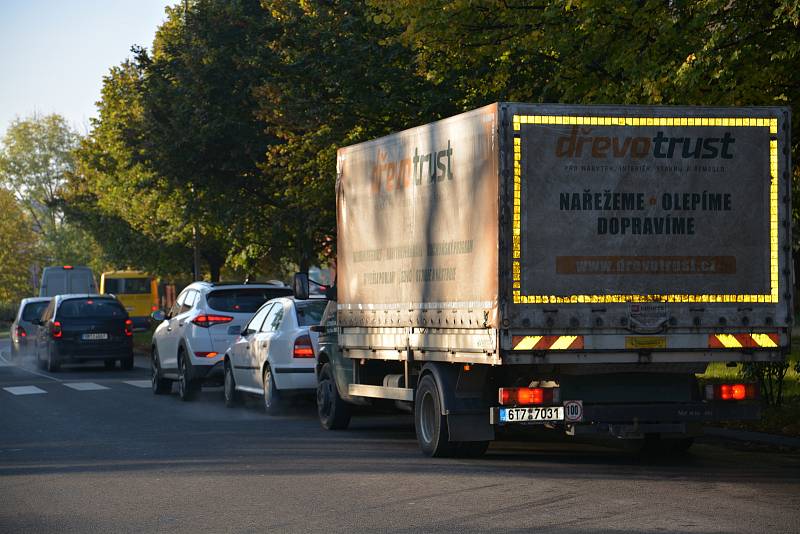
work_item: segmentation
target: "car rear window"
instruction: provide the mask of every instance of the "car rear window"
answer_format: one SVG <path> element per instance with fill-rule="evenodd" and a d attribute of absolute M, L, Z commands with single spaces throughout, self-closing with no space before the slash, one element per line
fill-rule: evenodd
<path fill-rule="evenodd" d="M 303 326 L 319 325 L 327 303 L 326 299 L 316 301 L 302 301 L 294 303 L 297 316 L 298 325 Z"/>
<path fill-rule="evenodd" d="M 50 302 L 47 301 L 43 301 L 39 302 L 34 302 L 26 304 L 22 312 L 22 316 L 21 317 L 23 321 L 31 322 L 40 318 L 43 312 Z"/>
<path fill-rule="evenodd" d="M 255 288 L 223 289 L 211 291 L 206 297 L 209 308 L 218 311 L 237 313 L 254 313 L 262 304 L 268 300 L 279 297 L 288 296 L 292 294 L 291 288 L 275 288 Z"/>
<path fill-rule="evenodd" d="M 121 304 L 115 300 L 107 299 L 71 299 L 62 302 L 57 312 L 57 318 L 119 318 L 127 316 L 127 312 Z"/>
<path fill-rule="evenodd" d="M 151 292 L 150 279 L 146 278 L 105 278 L 104 288 L 105 292 L 117 295 L 122 294 L 148 294 Z"/>

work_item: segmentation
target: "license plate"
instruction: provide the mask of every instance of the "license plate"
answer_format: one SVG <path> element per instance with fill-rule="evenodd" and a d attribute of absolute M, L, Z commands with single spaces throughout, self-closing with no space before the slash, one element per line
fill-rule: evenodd
<path fill-rule="evenodd" d="M 564 410 L 563 406 L 556 406 L 554 407 L 538 407 L 516 408 L 500 408 L 499 415 L 500 422 L 539 422 L 564 421 Z"/>
<path fill-rule="evenodd" d="M 106 333 L 87 333 L 82 335 L 81 339 L 84 340 L 104 340 L 108 339 L 108 334 Z"/>

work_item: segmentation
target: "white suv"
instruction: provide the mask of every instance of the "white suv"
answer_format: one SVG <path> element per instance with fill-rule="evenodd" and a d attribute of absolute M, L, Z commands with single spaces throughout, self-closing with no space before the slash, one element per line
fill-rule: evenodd
<path fill-rule="evenodd" d="M 171 310 L 166 314 L 161 311 L 152 312 L 153 319 L 161 322 L 153 334 L 151 350 L 152 387 L 154 394 L 165 394 L 171 391 L 172 381 L 178 381 L 180 398 L 187 401 L 193 399 L 200 389 L 202 382 L 221 384 L 224 376 L 223 355 L 233 340 L 237 338 L 241 327 L 265 301 L 293 294 L 291 289 L 279 283 L 253 284 L 242 284 L 195 282 L 186 287 L 180 294 Z"/>

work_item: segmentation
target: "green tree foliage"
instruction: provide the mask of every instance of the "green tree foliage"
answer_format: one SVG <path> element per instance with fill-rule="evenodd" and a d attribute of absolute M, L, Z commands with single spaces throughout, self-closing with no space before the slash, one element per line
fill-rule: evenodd
<path fill-rule="evenodd" d="M 240 222 L 244 211 L 268 208 L 273 201 L 265 189 L 259 166 L 272 138 L 254 113 L 256 106 L 254 88 L 261 85 L 270 72 L 271 51 L 266 45 L 270 42 L 272 28 L 263 22 L 268 18 L 257 2 L 244 0 L 229 2 L 198 0 L 190 3 L 188 9 L 168 9 L 168 19 L 159 30 L 154 42 L 152 54 L 143 49 L 137 51 L 136 64 L 141 73 L 142 130 L 136 138 L 128 140 L 149 168 L 160 179 L 159 190 L 179 197 L 182 209 L 179 214 L 186 227 L 198 230 L 201 252 L 208 265 L 213 280 L 218 279 L 221 267 L 231 254 L 231 240 L 242 232 Z"/>
<path fill-rule="evenodd" d="M 94 122 L 91 134 L 83 140 L 76 152 L 77 165 L 61 195 L 67 218 L 92 234 L 102 247 L 104 255 L 109 264 L 117 268 L 133 267 L 161 275 L 180 275 L 191 271 L 192 254 L 186 243 L 192 238 L 181 217 L 185 208 L 184 197 L 167 189 L 162 178 L 153 173 L 139 158 L 134 137 L 143 135 L 141 96 L 139 90 L 141 73 L 134 63 L 126 62 L 112 70 L 104 79 L 98 110 L 99 119 Z"/>
<path fill-rule="evenodd" d="M 33 291 L 30 268 L 37 258 L 36 241 L 36 236 L 32 230 L 30 218 L 18 202 L 13 192 L 4 188 L 0 188 L 0 238 L 0 302 L 12 302 L 31 295 Z"/>
<path fill-rule="evenodd" d="M 285 0 L 261 2 L 272 18 L 271 24 L 278 27 L 270 47 L 276 51 L 272 74 L 258 90 L 260 117 L 278 142 L 271 144 L 262 168 L 275 196 L 276 217 L 271 218 L 275 240 L 264 248 L 294 251 L 292 258 L 304 269 L 330 251 L 329 242 L 335 235 L 335 210 L 334 189 L 336 166 L 336 150 L 341 147 L 449 115 L 456 111 L 451 91 L 418 75 L 405 47 L 391 39 L 397 32 L 381 22 L 364 2 L 351 0 L 298 2 Z"/>
<path fill-rule="evenodd" d="M 61 191 L 74 167 L 73 152 L 79 141 L 79 137 L 67 124 L 63 117 L 54 114 L 43 116 L 36 115 L 12 122 L 3 139 L 0 149 L 0 184 L 12 191 L 31 222 L 37 238 L 30 242 L 38 247 L 41 260 L 51 263 L 94 264 L 92 260 L 97 256 L 97 247 L 91 236 L 64 221 L 62 205 L 59 201 Z"/>

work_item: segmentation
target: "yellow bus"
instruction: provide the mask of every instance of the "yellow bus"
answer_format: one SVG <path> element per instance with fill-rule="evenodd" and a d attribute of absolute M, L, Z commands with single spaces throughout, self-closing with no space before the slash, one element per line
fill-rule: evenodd
<path fill-rule="evenodd" d="M 159 309 L 158 285 L 156 279 L 141 271 L 114 271 L 102 273 L 100 284 L 100 292 L 104 294 L 112 294 L 121 302 L 128 312 L 135 329 L 147 329 L 149 325 L 149 317 L 151 312 Z"/>

